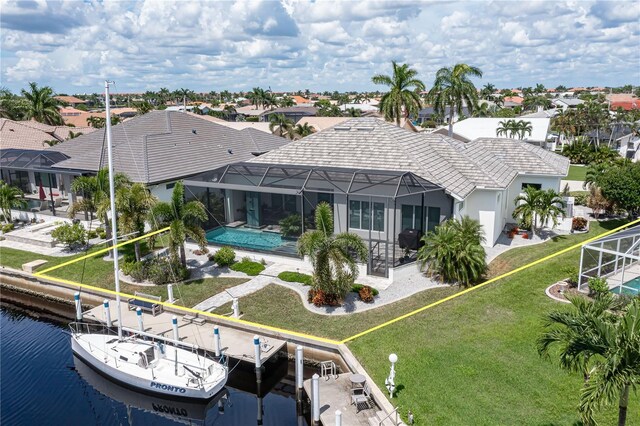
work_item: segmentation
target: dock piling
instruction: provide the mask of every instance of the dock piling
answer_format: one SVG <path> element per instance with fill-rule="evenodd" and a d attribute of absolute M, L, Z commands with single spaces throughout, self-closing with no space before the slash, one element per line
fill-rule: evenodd
<path fill-rule="evenodd" d="M 175 302 L 173 292 L 173 286 L 172 284 L 168 284 L 167 286 L 168 298 L 168 303 L 174 304 L 173 303 Z"/>
<path fill-rule="evenodd" d="M 136 310 L 136 314 L 139 328 L 139 330 L 144 332 L 144 328 L 143 321 L 142 312 L 141 308 L 137 308 Z"/>
<path fill-rule="evenodd" d="M 303 348 L 300 344 L 296 347 L 295 362 L 296 389 L 296 398 L 298 402 L 302 400 L 303 380 L 303 367 L 304 369 L 303 360 L 304 360 L 303 355 Z"/>
<path fill-rule="evenodd" d="M 103 303 L 105 314 L 106 323 L 108 328 L 112 327 L 111 315 L 110 312 L 109 306 L 109 302 L 106 298 Z"/>
<path fill-rule="evenodd" d="M 177 316 L 173 315 L 172 318 L 173 338 L 174 340 L 179 341 L 179 337 L 178 322 Z"/>
<path fill-rule="evenodd" d="M 335 413 L 335 425 L 338 426 L 342 426 L 342 414 L 340 410 L 336 410 Z"/>
<path fill-rule="evenodd" d="M 261 351 L 259 337 L 260 336 L 254 335 L 253 339 L 254 349 L 255 365 L 256 371 L 260 369 L 261 367 Z"/>
<path fill-rule="evenodd" d="M 220 358 L 221 354 L 221 348 L 220 335 L 219 328 L 218 326 L 214 326 L 214 342 L 215 356 Z"/>
<path fill-rule="evenodd" d="M 74 299 L 76 311 L 76 320 L 81 322 L 83 318 L 81 301 L 79 292 L 75 292 L 74 295 Z"/>
<path fill-rule="evenodd" d="M 312 424 L 315 426 L 319 425 L 320 417 L 320 406 L 319 383 L 319 376 L 317 373 L 312 376 Z"/>
<path fill-rule="evenodd" d="M 233 316 L 235 318 L 240 318 L 239 302 L 238 298 L 233 298 L 232 304 Z"/>

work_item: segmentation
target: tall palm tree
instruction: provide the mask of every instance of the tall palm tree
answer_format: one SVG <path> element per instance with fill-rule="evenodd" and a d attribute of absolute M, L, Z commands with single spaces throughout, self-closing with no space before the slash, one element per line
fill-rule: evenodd
<path fill-rule="evenodd" d="M 74 139 L 84 134 L 81 132 L 74 132 L 70 130 L 68 134 L 67 140 Z"/>
<path fill-rule="evenodd" d="M 511 119 L 507 120 L 503 120 L 498 123 L 498 127 L 496 130 L 496 134 L 499 138 L 499 136 L 503 136 L 511 138 L 517 131 L 517 127 L 516 120 Z"/>
<path fill-rule="evenodd" d="M 120 187 L 116 193 L 116 198 L 115 202 L 118 213 L 118 225 L 122 234 L 132 234 L 136 232 L 137 236 L 144 234 L 145 220 L 148 216 L 149 211 L 156 205 L 157 199 L 149 191 L 144 184 L 139 183 L 135 183 L 130 186 L 126 186 Z M 141 261 L 140 241 L 139 240 L 134 243 L 136 261 Z"/>
<path fill-rule="evenodd" d="M 426 273 L 432 276 L 437 275 L 445 282 L 456 282 L 464 286 L 468 286 L 479 280 L 486 271 L 486 254 L 482 244 L 484 240 L 484 233 L 479 222 L 464 216 L 461 220 L 451 219 L 436 228 L 435 232 L 429 232 L 421 240 L 425 243 L 418 251 L 418 259 L 422 269 L 426 267 Z"/>
<path fill-rule="evenodd" d="M 484 85 L 480 92 L 481 98 L 487 100 L 491 100 L 494 94 L 495 94 L 496 88 L 493 84 L 489 83 Z"/>
<path fill-rule="evenodd" d="M 300 124 L 296 125 L 294 132 L 296 136 L 296 137 L 303 138 L 312 134 L 316 132 L 315 128 L 307 123 L 303 123 L 305 124 Z"/>
<path fill-rule="evenodd" d="M 184 244 L 187 237 L 191 238 L 199 244 L 200 248 L 204 250 L 207 242 L 205 233 L 200 224 L 208 219 L 205 207 L 200 201 L 194 200 L 185 203 L 184 192 L 184 184 L 180 181 L 175 184 L 170 202 L 162 202 L 156 203 L 152 209 L 148 220 L 154 229 L 159 229 L 163 227 L 169 226 L 170 243 L 169 247 L 173 256 L 178 256 L 182 265 L 186 267 L 186 254 Z"/>
<path fill-rule="evenodd" d="M 284 96 L 279 102 L 279 106 L 282 107 L 292 107 L 296 105 L 296 103 L 293 98 L 292 98 L 288 96 Z"/>
<path fill-rule="evenodd" d="M 519 120 L 516 122 L 515 129 L 515 133 L 521 141 L 524 137 L 528 135 L 530 136 L 532 133 L 532 125 L 530 121 L 524 120 Z"/>
<path fill-rule="evenodd" d="M 158 91 L 157 98 L 160 105 L 165 105 L 168 100 L 169 100 L 171 96 L 171 93 L 167 88 L 163 87 Z"/>
<path fill-rule="evenodd" d="M 469 77 L 482 77 L 482 72 L 479 68 L 462 63 L 458 63 L 452 67 L 444 67 L 437 71 L 433 87 L 429 92 L 428 96 L 429 100 L 433 103 L 435 111 L 445 114 L 448 106 L 449 110 L 449 136 L 453 135 L 453 115 L 457 113 L 460 116 L 463 112 L 463 107 L 466 103 L 470 113 L 473 113 L 473 107 L 477 104 L 478 96 L 477 90 Z"/>
<path fill-rule="evenodd" d="M 27 101 L 27 108 L 25 112 L 25 119 L 33 119 L 39 122 L 51 125 L 62 125 L 64 122 L 59 110 L 60 102 L 53 97 L 53 91 L 50 87 L 46 86 L 39 88 L 36 82 L 29 82 L 29 91 L 21 90 L 22 95 Z"/>
<path fill-rule="evenodd" d="M 27 204 L 23 193 L 19 188 L 10 185 L 1 180 L 0 181 L 0 209 L 6 223 L 9 224 L 11 221 L 11 209 L 15 209 L 26 208 Z"/>
<path fill-rule="evenodd" d="M 184 88 L 180 88 L 174 92 L 174 94 L 177 98 L 182 100 L 183 106 L 184 111 L 186 111 L 186 106 L 187 100 L 192 100 L 195 98 L 195 94 L 192 90 Z"/>
<path fill-rule="evenodd" d="M 640 300 L 635 299 L 624 308 L 611 294 L 605 293 L 592 301 L 583 297 L 569 297 L 573 306 L 572 310 L 553 310 L 547 316 L 547 329 L 538 340 L 538 351 L 541 356 L 548 356 L 551 347 L 559 347 L 559 364 L 565 369 L 582 373 L 585 379 L 580 396 L 579 411 L 585 425 L 595 425 L 594 415 L 596 411 L 608 405 L 618 402 L 618 426 L 624 426 L 626 422 L 630 390 L 640 385 L 640 319 Z"/>
<path fill-rule="evenodd" d="M 373 84 L 381 84 L 389 87 L 389 91 L 382 96 L 379 106 L 380 111 L 384 113 L 385 119 L 390 121 L 394 120 L 399 127 L 401 118 L 402 117 L 416 116 L 421 107 L 421 101 L 419 92 L 425 89 L 424 83 L 416 77 L 418 73 L 415 69 L 411 69 L 408 64 L 399 65 L 394 61 L 392 61 L 393 72 L 391 76 L 379 74 L 372 77 Z"/>
<path fill-rule="evenodd" d="M 353 108 L 347 108 L 344 112 L 344 116 L 353 117 L 360 117 L 362 113 L 360 109 L 351 107 Z"/>
<path fill-rule="evenodd" d="M 262 106 L 264 105 L 265 95 L 265 91 L 258 87 L 254 87 L 252 91 L 247 94 L 247 97 L 255 107 L 255 109 L 257 109 Z"/>
<path fill-rule="evenodd" d="M 137 115 L 143 115 L 153 110 L 154 109 L 153 105 L 149 102 L 145 100 L 136 104 L 135 103 L 136 112 L 137 110 Z"/>
<path fill-rule="evenodd" d="M 226 119 L 228 120 L 230 116 L 235 115 L 237 115 L 237 111 L 235 107 L 232 105 L 225 105 L 225 106 L 223 109 L 223 113 Z"/>
<path fill-rule="evenodd" d="M 329 294 L 336 295 L 341 298 L 349 291 L 358 275 L 357 258 L 364 262 L 368 257 L 368 251 L 367 247 L 360 237 L 353 233 L 347 233 L 333 234 L 334 227 L 332 207 L 327 203 L 322 202 L 317 205 L 315 215 L 316 230 L 307 230 L 298 240 L 298 251 L 301 256 L 309 256 L 313 265 L 313 288 Z"/>
<path fill-rule="evenodd" d="M 270 122 L 269 127 L 272 132 L 277 135 L 282 137 L 286 137 L 290 139 L 294 139 L 294 126 L 292 121 L 287 118 L 284 114 L 271 114 L 269 120 Z"/>
<path fill-rule="evenodd" d="M 491 105 L 487 102 L 480 102 L 474 107 L 472 115 L 474 117 L 492 117 L 496 110 L 495 105 Z"/>
<path fill-rule="evenodd" d="M 107 245 L 111 247 L 112 241 L 112 234 L 108 214 L 110 210 L 110 202 L 109 173 L 107 168 L 101 168 L 95 176 L 82 176 L 75 178 L 71 184 L 71 188 L 73 192 L 82 194 L 82 199 L 77 201 L 72 204 L 69 210 L 69 217 L 74 218 L 79 212 L 84 211 L 86 218 L 89 212 L 92 220 L 94 212 L 104 224 L 107 238 Z M 114 176 L 114 190 L 117 191 L 123 187 L 130 186 L 131 182 L 126 174 L 117 172 Z M 108 255 L 111 256 L 111 250 Z"/>

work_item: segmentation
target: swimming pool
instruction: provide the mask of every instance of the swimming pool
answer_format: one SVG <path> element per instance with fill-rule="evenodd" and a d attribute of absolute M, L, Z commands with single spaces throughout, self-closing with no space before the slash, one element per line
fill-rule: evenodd
<path fill-rule="evenodd" d="M 636 295 L 640 293 L 640 276 L 633 279 L 624 283 L 624 287 L 619 286 L 612 289 L 611 291 L 617 294 Z"/>
<path fill-rule="evenodd" d="M 296 239 L 284 238 L 278 233 L 270 232 L 248 228 L 230 228 L 220 227 L 206 233 L 207 241 L 213 244 L 226 246 L 230 246 L 252 250 L 260 251 L 279 252 L 283 254 L 296 255 Z"/>

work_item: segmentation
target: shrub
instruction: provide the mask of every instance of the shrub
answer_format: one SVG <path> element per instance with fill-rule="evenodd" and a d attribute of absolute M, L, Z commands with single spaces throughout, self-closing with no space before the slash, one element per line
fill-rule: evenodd
<path fill-rule="evenodd" d="M 299 214 L 293 214 L 289 216 L 280 220 L 279 223 L 281 231 L 282 236 L 297 236 L 301 235 L 302 230 L 301 217 Z"/>
<path fill-rule="evenodd" d="M 82 245 L 86 243 L 86 238 L 87 234 L 83 226 L 79 223 L 69 224 L 70 223 L 65 223 L 52 231 L 51 236 L 56 240 L 66 245 L 71 249 L 77 246 Z"/>
<path fill-rule="evenodd" d="M 574 196 L 574 204 L 577 205 L 586 205 L 588 201 L 589 195 L 588 193 L 581 193 Z"/>
<path fill-rule="evenodd" d="M 105 238 L 106 240 L 106 232 L 102 231 L 104 232 L 98 232 L 98 236 L 99 238 L 104 240 Z"/>
<path fill-rule="evenodd" d="M 230 269 L 238 272 L 242 272 L 250 276 L 257 276 L 266 268 L 260 263 L 252 261 L 248 258 L 243 258 L 241 262 L 234 263 L 230 267 Z"/>
<path fill-rule="evenodd" d="M 235 251 L 228 247 L 224 247 L 220 249 L 213 255 L 212 260 L 220 267 L 224 267 L 229 266 L 233 264 L 235 260 Z"/>
<path fill-rule="evenodd" d="M 2 226 L 2 228 L 1 228 L 3 233 L 7 233 L 13 231 L 14 229 L 14 225 L 13 223 L 9 223 Z"/>
<path fill-rule="evenodd" d="M 147 271 L 145 266 L 145 262 L 135 262 L 131 267 L 128 275 L 130 275 L 133 280 L 140 282 L 145 281 L 147 277 Z"/>
<path fill-rule="evenodd" d="M 124 262 L 122 269 L 123 273 L 130 275 L 134 280 L 139 282 L 147 280 L 159 285 L 175 282 L 180 282 L 189 278 L 190 272 L 186 267 L 182 266 L 178 260 L 166 258 L 154 258 L 140 262 Z"/>
<path fill-rule="evenodd" d="M 526 232 L 522 234 L 522 238 L 525 239 L 529 239 L 529 235 L 528 232 Z"/>
<path fill-rule="evenodd" d="M 587 225 L 587 219 L 582 217 L 574 217 L 572 220 L 572 229 L 582 231 L 580 230 L 585 230 Z"/>
<path fill-rule="evenodd" d="M 335 294 L 325 293 L 324 291 L 317 289 L 310 289 L 308 294 L 308 298 L 309 302 L 319 307 L 324 306 L 340 306 L 340 298 Z"/>
<path fill-rule="evenodd" d="M 608 292 L 609 290 L 607 282 L 605 278 L 599 277 L 592 277 L 588 279 L 588 284 L 591 296 L 598 296 Z"/>
<path fill-rule="evenodd" d="M 90 239 L 97 238 L 98 235 L 96 231 L 94 230 L 89 230 L 91 231 L 87 231 L 87 239 Z"/>
<path fill-rule="evenodd" d="M 97 234 L 105 233 L 105 229 L 101 227 L 97 227 L 95 230 Z"/>
<path fill-rule="evenodd" d="M 127 275 L 131 275 L 131 273 L 134 268 L 136 264 L 136 262 L 134 262 L 124 261 L 120 266 L 120 268 L 123 274 Z"/>
<path fill-rule="evenodd" d="M 570 286 L 571 287 L 576 287 L 578 284 L 579 277 L 579 273 L 577 268 L 573 266 L 568 266 L 570 267 L 565 267 L 563 271 L 569 276 L 566 280 L 566 281 Z"/>
<path fill-rule="evenodd" d="M 378 290 L 369 286 L 367 286 L 360 284 L 354 284 L 351 291 L 355 293 L 360 293 L 361 290 L 365 287 L 369 287 L 373 295 L 374 296 L 378 296 L 379 292 Z"/>
<path fill-rule="evenodd" d="M 374 297 L 373 292 L 371 287 L 367 286 L 363 286 L 358 293 L 361 300 L 366 303 L 371 303 L 374 301 Z"/>
<path fill-rule="evenodd" d="M 284 271 L 279 274 L 278 277 L 280 280 L 288 282 L 296 282 L 301 283 L 305 285 L 312 285 L 312 277 L 313 276 L 297 272 L 289 271 Z"/>

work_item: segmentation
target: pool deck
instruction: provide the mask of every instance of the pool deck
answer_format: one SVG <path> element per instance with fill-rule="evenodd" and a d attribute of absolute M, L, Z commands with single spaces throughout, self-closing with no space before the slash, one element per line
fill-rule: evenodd
<path fill-rule="evenodd" d="M 610 288 L 614 288 L 624 284 L 626 287 L 635 289 L 636 291 L 640 291 L 640 282 L 636 283 L 638 281 L 640 281 L 640 263 L 636 263 L 626 268 L 625 269 L 624 274 L 621 272 L 612 275 L 606 278 Z"/>
<path fill-rule="evenodd" d="M 229 327 L 219 325 L 221 344 L 223 352 L 229 357 L 253 363 L 255 359 L 253 340 L 254 334 Z M 203 326 L 183 321 L 183 315 L 176 315 L 178 319 L 179 334 L 180 340 L 195 345 L 207 351 L 214 352 L 215 348 L 213 332 L 214 323 L 207 321 Z M 144 313 L 143 318 L 144 331 L 169 338 L 173 338 L 172 321 L 174 313 L 162 312 L 154 317 L 150 314 Z M 286 341 L 269 337 L 267 338 L 260 336 L 262 348 L 260 359 L 263 363 L 286 347 Z M 133 329 L 138 329 L 138 322 L 135 311 L 128 309 L 126 301 L 123 301 L 121 307 L 123 326 Z M 84 313 L 85 317 L 105 323 L 105 312 L 103 306 L 97 306 Z M 113 324 L 117 325 L 116 303 L 111 299 L 109 308 Z"/>

